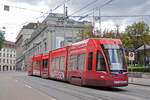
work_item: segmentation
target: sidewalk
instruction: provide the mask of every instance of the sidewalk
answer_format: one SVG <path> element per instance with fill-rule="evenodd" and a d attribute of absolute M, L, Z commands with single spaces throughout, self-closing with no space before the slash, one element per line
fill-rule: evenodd
<path fill-rule="evenodd" d="M 150 87 L 150 79 L 140 78 L 129 77 L 129 84 L 139 85 L 143 86 L 147 86 Z"/>

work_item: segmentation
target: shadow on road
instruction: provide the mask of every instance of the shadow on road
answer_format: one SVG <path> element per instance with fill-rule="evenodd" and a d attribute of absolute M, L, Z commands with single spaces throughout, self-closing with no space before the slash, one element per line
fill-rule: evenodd
<path fill-rule="evenodd" d="M 112 91 L 117 92 L 126 92 L 127 90 L 119 88 L 120 87 L 104 87 L 92 86 L 86 86 L 84 87 L 89 88 L 99 90 L 109 91 L 112 92 Z"/>
<path fill-rule="evenodd" d="M 123 88 L 121 87 L 107 87 L 93 86 L 79 86 L 71 84 L 68 82 L 60 80 L 54 79 L 46 78 L 46 80 L 50 80 L 60 83 L 60 84 L 63 83 L 67 85 L 68 85 L 72 86 L 70 85 L 74 86 L 86 88 L 98 90 L 108 91 L 113 92 L 127 92 L 127 91 L 124 86 Z M 33 77 L 37 77 L 42 78 L 40 76 L 35 76 Z"/>

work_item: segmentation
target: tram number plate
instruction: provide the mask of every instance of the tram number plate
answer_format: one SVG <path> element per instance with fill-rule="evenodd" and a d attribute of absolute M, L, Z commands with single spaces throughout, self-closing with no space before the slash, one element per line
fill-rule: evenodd
<path fill-rule="evenodd" d="M 122 83 L 121 84 L 127 83 L 127 81 L 114 81 L 115 85 L 116 84 Z"/>

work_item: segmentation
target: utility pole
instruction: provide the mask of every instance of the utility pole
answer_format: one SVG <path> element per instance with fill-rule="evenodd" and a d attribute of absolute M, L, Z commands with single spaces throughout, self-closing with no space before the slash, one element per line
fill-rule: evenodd
<path fill-rule="evenodd" d="M 101 8 L 99 8 L 99 26 L 100 34 L 99 34 L 101 37 Z"/>
<path fill-rule="evenodd" d="M 67 6 L 65 10 L 66 10 L 65 16 L 66 15 L 67 18 L 68 14 L 68 7 Z"/>
<path fill-rule="evenodd" d="M 95 26 L 95 19 L 94 12 L 94 8 L 93 11 L 93 30 L 94 28 Z M 94 29 L 93 31 L 94 35 L 95 34 L 95 30 Z"/>
<path fill-rule="evenodd" d="M 66 7 L 64 3 L 64 19 L 66 15 Z"/>
<path fill-rule="evenodd" d="M 102 8 L 111 3 L 113 0 L 109 0 L 109 1 L 105 3 L 99 7 L 99 20 L 100 32 L 100 37 L 101 35 L 101 8 Z"/>
<path fill-rule="evenodd" d="M 64 37 L 64 45 L 66 45 L 66 39 L 65 41 L 66 37 L 65 26 L 65 23 L 66 19 L 65 21 L 66 15 L 66 7 L 64 3 L 64 16 L 63 21 L 63 25 Z"/>

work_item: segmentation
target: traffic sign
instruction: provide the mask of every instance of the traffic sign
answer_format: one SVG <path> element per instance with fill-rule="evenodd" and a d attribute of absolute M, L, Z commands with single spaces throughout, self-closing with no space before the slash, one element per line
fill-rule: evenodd
<path fill-rule="evenodd" d="M 134 60 L 134 52 L 129 52 L 129 60 Z"/>

